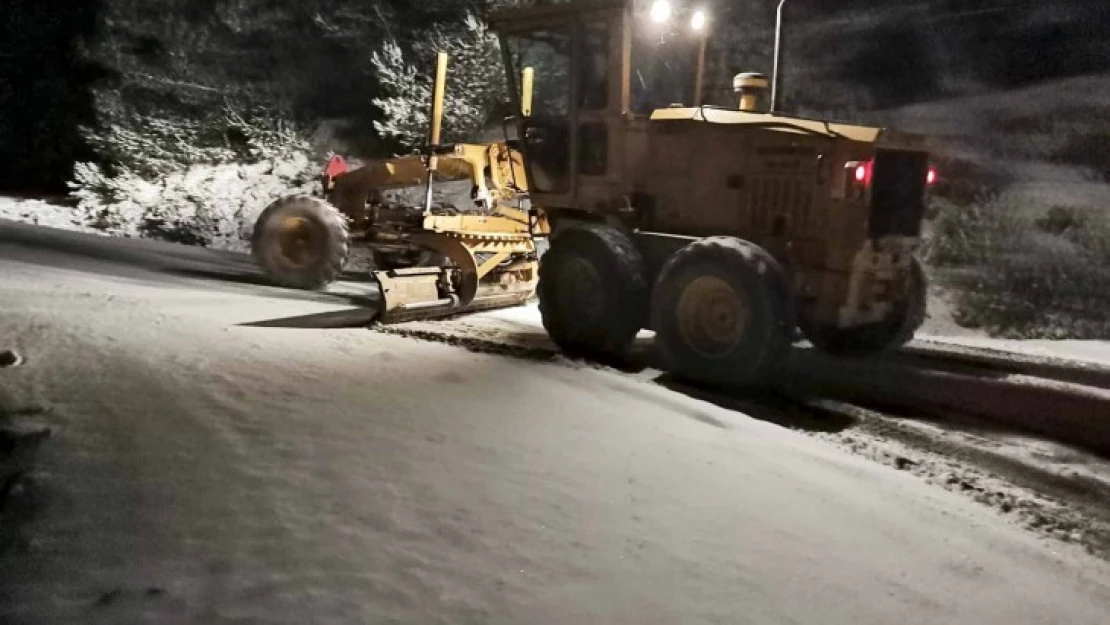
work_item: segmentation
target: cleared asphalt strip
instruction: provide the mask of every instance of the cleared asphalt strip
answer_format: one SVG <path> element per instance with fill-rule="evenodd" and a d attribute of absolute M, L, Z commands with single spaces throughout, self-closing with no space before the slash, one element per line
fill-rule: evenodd
<path fill-rule="evenodd" d="M 811 352 L 801 352 L 794 355 L 784 372 L 783 382 L 794 391 L 830 397 L 855 403 L 878 405 L 928 413 L 970 415 L 1013 429 L 1024 431 L 1081 447 L 1100 454 L 1110 454 L 1110 391 L 1083 385 L 985 369 L 973 372 L 960 372 L 899 364 L 893 360 L 865 361 L 846 361 L 827 358 Z"/>
<path fill-rule="evenodd" d="M 805 348 L 795 350 L 776 377 L 776 384 L 789 394 L 841 400 L 866 406 L 896 409 L 909 415 L 920 414 L 972 416 L 1011 430 L 1033 434 L 1103 454 L 1110 454 L 1110 390 L 1085 383 L 1097 383 L 1107 378 L 1104 371 L 1092 372 L 1077 364 L 1074 373 L 1076 382 L 1068 382 L 1070 366 L 1059 362 L 1051 363 L 1050 379 L 1030 375 L 1049 365 L 1016 354 L 1008 361 L 1003 353 L 992 353 L 990 358 L 970 358 L 968 354 L 916 348 L 890 357 L 865 360 L 834 359 Z M 379 328 L 389 333 L 459 346 L 471 350 L 541 360 L 557 358 L 558 350 L 542 334 L 542 329 L 492 332 L 465 322 L 419 322 Z M 650 370 L 653 360 L 650 340 L 640 340 L 635 348 Z"/>

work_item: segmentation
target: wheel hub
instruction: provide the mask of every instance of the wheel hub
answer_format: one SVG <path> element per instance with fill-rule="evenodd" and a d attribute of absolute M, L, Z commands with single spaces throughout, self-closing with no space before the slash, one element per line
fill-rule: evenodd
<path fill-rule="evenodd" d="M 715 276 L 701 276 L 691 281 L 682 291 L 677 308 L 679 330 L 685 343 L 701 355 L 710 358 L 723 357 L 732 352 L 742 338 L 749 322 L 750 312 L 739 293 L 727 281 Z"/>
<path fill-rule="evenodd" d="M 314 261 L 317 254 L 316 250 L 318 237 L 316 229 L 309 220 L 299 217 L 289 217 L 281 221 L 279 244 L 283 258 L 290 264 L 296 267 L 303 267 Z"/>
<path fill-rule="evenodd" d="M 594 265 L 582 257 L 568 260 L 558 275 L 558 292 L 560 296 L 560 306 L 564 311 L 567 318 L 581 317 L 592 319 L 602 316 L 605 309 L 605 296 L 602 277 Z"/>

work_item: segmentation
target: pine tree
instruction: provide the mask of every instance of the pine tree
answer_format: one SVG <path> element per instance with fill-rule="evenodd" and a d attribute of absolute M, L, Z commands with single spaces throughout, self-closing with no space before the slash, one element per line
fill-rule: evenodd
<path fill-rule="evenodd" d="M 406 48 L 396 40 L 386 42 L 372 57 L 372 64 L 385 95 L 373 101 L 383 114 L 373 126 L 383 136 L 395 139 L 407 146 L 419 145 L 426 140 L 430 125 L 430 113 L 437 52 L 449 54 L 448 78 L 445 101 L 444 140 L 457 141 L 471 138 L 485 127 L 506 97 L 505 82 L 496 38 L 476 15 L 471 13 L 461 23 L 443 24 L 433 27 Z"/>

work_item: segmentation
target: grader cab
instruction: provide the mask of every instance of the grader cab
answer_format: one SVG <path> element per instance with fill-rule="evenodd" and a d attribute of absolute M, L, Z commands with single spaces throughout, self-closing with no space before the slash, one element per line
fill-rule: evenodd
<path fill-rule="evenodd" d="M 915 253 L 919 245 L 928 183 L 935 179 L 922 138 L 879 127 L 838 123 L 769 112 L 763 104 L 767 77 L 741 73 L 734 83 L 740 106 L 704 105 L 705 46 L 710 17 L 703 11 L 662 1 L 598 1 L 548 5 L 505 11 L 490 19 L 500 38 L 506 73 L 519 115 L 517 127 L 532 204 L 553 229 L 550 247 L 540 264 L 538 294 L 543 323 L 552 339 L 567 353 L 609 360 L 621 358 L 640 329 L 654 330 L 658 347 L 672 371 L 724 385 L 763 380 L 788 347 L 798 326 L 816 347 L 836 355 L 865 356 L 906 343 L 924 319 L 925 281 Z"/>

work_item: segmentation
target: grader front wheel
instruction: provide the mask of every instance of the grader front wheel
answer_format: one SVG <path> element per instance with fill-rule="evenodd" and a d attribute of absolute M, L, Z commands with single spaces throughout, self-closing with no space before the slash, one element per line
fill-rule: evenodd
<path fill-rule="evenodd" d="M 263 211 L 256 223 L 252 239 L 252 255 L 269 278 L 280 286 L 309 290 L 319 289 L 339 278 L 349 253 L 349 235 L 345 217 L 325 201 L 309 196 L 292 196 L 277 200 Z"/>

